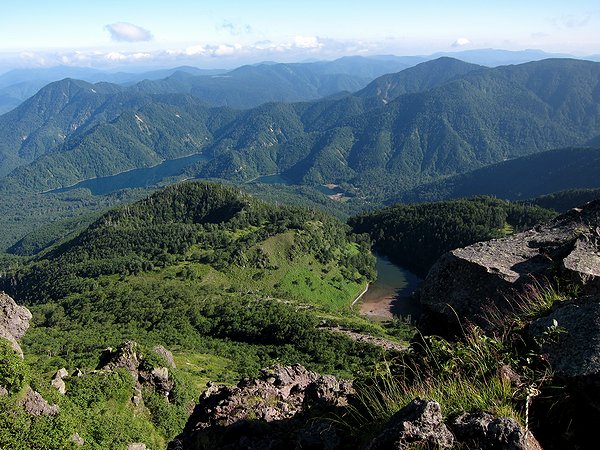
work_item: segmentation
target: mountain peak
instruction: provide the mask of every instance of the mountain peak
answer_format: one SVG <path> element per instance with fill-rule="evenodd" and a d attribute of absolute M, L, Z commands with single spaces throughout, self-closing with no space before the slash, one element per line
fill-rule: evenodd
<path fill-rule="evenodd" d="M 439 86 L 458 77 L 477 70 L 483 69 L 483 66 L 472 64 L 447 56 L 443 56 L 434 60 L 424 62 L 394 74 L 383 75 L 372 82 L 362 90 L 355 95 L 364 98 L 379 98 L 385 105 L 401 95 L 422 92 Z"/>

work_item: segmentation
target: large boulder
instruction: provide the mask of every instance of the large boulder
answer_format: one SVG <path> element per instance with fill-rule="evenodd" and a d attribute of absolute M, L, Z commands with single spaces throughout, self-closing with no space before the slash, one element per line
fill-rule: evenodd
<path fill-rule="evenodd" d="M 503 417 L 497 417 L 487 413 L 478 412 L 476 413 L 463 413 L 455 417 L 449 424 L 449 426 L 456 438 L 464 447 L 463 448 L 487 450 L 541 450 L 541 446 L 532 434 L 520 425 L 514 419 Z"/>
<path fill-rule="evenodd" d="M 27 308 L 17 305 L 13 299 L 3 292 L 0 292 L 0 337 L 8 340 L 15 351 L 22 357 L 23 355 L 21 348 L 18 342 L 23 336 L 27 330 L 32 316 L 30 312 Z"/>
<path fill-rule="evenodd" d="M 240 382 L 236 387 L 210 385 L 206 392 L 202 394 L 197 405 L 182 434 L 169 444 L 169 449 L 196 449 L 243 448 L 262 449 L 293 448 L 299 444 L 300 448 L 333 449 L 337 447 L 340 438 L 332 422 L 315 419 L 316 412 L 348 405 L 348 396 L 354 391 L 349 381 L 341 381 L 332 376 L 322 376 L 299 365 L 285 367 L 277 366 L 263 370 L 259 378 Z"/>
<path fill-rule="evenodd" d="M 431 269 L 421 287 L 421 302 L 431 318 L 437 318 L 453 326 L 470 322 L 487 329 L 494 326 L 492 318 L 500 319 L 517 307 L 518 299 L 531 284 L 556 275 L 568 282 L 575 282 L 581 286 L 584 293 L 600 293 L 600 200 L 573 210 L 531 230 L 500 239 L 478 243 L 451 251 L 442 256 Z"/>
<path fill-rule="evenodd" d="M 453 435 L 444 423 L 440 405 L 436 402 L 417 398 L 393 415 L 381 432 L 365 450 L 386 450 L 416 448 L 451 448 L 454 442 Z"/>
<path fill-rule="evenodd" d="M 580 398 L 600 412 L 600 295 L 593 295 L 562 302 L 556 302 L 552 312 L 547 316 L 534 321 L 529 328 L 529 334 L 540 347 L 540 351 L 552 368 L 554 375 L 560 379 L 575 392 L 580 394 Z"/>

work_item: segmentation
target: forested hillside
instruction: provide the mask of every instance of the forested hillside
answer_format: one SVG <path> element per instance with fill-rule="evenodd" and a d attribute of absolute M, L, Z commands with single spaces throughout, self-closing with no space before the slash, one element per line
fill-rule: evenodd
<path fill-rule="evenodd" d="M 243 112 L 205 107 L 196 99 L 179 94 L 149 95 L 104 84 L 98 86 L 66 81 L 50 86 L 9 114 L 0 118 L 0 128 L 6 131 L 0 146 L 5 174 L 18 165 L 30 164 L 7 177 L 20 185 L 39 191 L 72 184 L 83 179 L 109 175 L 136 167 L 152 165 L 166 159 L 202 151 L 208 158 L 185 170 L 185 175 L 245 181 L 279 172 L 293 184 L 348 183 L 370 199 L 387 200 L 422 183 L 465 172 L 505 160 L 565 146 L 581 145 L 600 135 L 599 89 L 600 63 L 559 59 L 488 69 L 443 57 L 375 81 L 358 95 L 291 104 L 271 103 Z M 67 102 L 52 102 L 53 108 L 46 106 L 45 98 L 69 98 Z M 36 114 L 43 111 L 44 121 L 23 119 Z"/>
<path fill-rule="evenodd" d="M 417 202 L 466 197 L 477 195 L 490 195 L 509 200 L 524 200 L 560 191 L 581 188 L 591 189 L 600 187 L 600 148 L 566 148 L 553 150 L 510 160 L 440 181 L 423 185 L 401 195 L 401 200 L 408 202 Z"/>
<path fill-rule="evenodd" d="M 185 183 L 171 186 L 143 200 L 104 213 L 79 234 L 49 248 L 28 263 L 2 273 L 0 287 L 33 311 L 33 325 L 22 340 L 26 363 L 11 359 L 10 349 L 0 348 L 11 363 L 8 373 L 0 371 L 1 384 L 16 377 L 8 397 L 0 397 L 0 404 L 13 415 L 0 417 L 0 442 L 11 443 L 17 438 L 34 446 L 44 441 L 43 433 L 53 442 L 67 443 L 75 431 L 85 437 L 87 443 L 105 449 L 109 442 L 143 439 L 157 449 L 182 429 L 192 403 L 208 380 L 230 382 L 256 374 L 260 368 L 276 362 L 290 364 L 299 362 L 321 371 L 350 375 L 371 366 L 384 357 L 384 349 L 354 340 L 332 329 L 340 326 L 402 342 L 383 328 L 355 315 L 351 303 L 375 275 L 369 237 L 352 234 L 348 226 L 323 213 L 305 208 L 269 205 L 234 188 L 206 183 Z M 128 402 L 134 387 L 127 372 L 92 372 L 103 349 L 117 346 L 133 338 L 139 343 L 140 371 L 150 371 L 164 363 L 148 350 L 161 343 L 174 351 L 179 370 L 169 369 L 172 395 L 167 398 L 157 394 L 159 388 L 138 392 L 144 407 Z M 19 390 L 30 383 L 59 405 L 62 410 L 57 417 L 27 418 L 19 405 Z M 82 377 L 68 380 L 68 395 L 61 397 L 43 381 L 61 367 L 82 368 Z M 33 429 L 54 431 L 32 433 Z"/>
<path fill-rule="evenodd" d="M 445 252 L 477 242 L 501 237 L 516 231 L 521 231 L 552 218 L 556 213 L 536 206 L 516 204 L 488 197 L 475 198 L 433 203 L 413 204 L 398 204 L 370 213 L 351 218 L 349 222 L 356 233 L 370 233 L 375 250 L 423 277 L 436 260 Z"/>

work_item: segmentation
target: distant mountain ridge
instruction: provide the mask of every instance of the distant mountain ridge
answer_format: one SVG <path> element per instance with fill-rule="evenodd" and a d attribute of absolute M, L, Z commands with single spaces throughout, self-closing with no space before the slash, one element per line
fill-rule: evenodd
<path fill-rule="evenodd" d="M 480 65 L 491 67 L 509 64 L 517 64 L 549 58 L 574 58 L 574 55 L 548 53 L 538 50 L 511 51 L 495 49 L 477 49 L 418 56 L 400 56 L 390 55 L 368 56 L 345 56 L 332 61 L 318 61 L 307 63 L 294 63 L 285 65 L 303 68 L 318 76 L 328 75 L 335 80 L 334 75 L 348 75 L 342 82 L 349 83 L 349 78 L 362 87 L 368 82 L 382 75 L 396 72 L 423 62 L 441 57 L 449 57 Z M 130 71 L 109 71 L 85 67 L 60 66 L 45 68 L 13 69 L 0 75 L 0 114 L 10 111 L 47 84 L 66 78 L 76 78 L 92 83 L 107 82 L 130 86 L 144 80 L 161 80 L 170 77 L 178 72 L 188 75 L 208 77 L 234 71 L 230 69 L 201 69 L 193 66 L 191 61 L 186 65 L 164 69 L 157 69 L 142 67 L 135 68 Z M 598 54 L 583 59 L 599 61 Z M 232 107 L 242 107 L 231 100 L 226 104 Z M 251 66 L 274 65 L 278 63 L 259 63 Z M 291 99 L 278 98 L 274 101 L 291 101 Z M 255 102 L 245 107 L 258 106 Z M 308 100 L 301 98 L 293 101 Z M 178 93 L 191 93 L 187 91 Z"/>
<path fill-rule="evenodd" d="M 420 57 L 399 57 L 377 58 L 357 56 L 341 58 L 333 61 L 321 61 L 310 63 L 244 65 L 234 70 L 214 69 L 203 69 L 187 66 L 138 72 L 108 72 L 90 68 L 61 66 L 35 69 L 15 69 L 0 75 L 0 114 L 9 111 L 34 94 L 45 85 L 67 78 L 79 79 L 91 83 L 106 82 L 129 86 L 137 85 L 135 89 L 144 93 L 175 93 L 195 95 L 214 106 L 229 106 L 235 108 L 250 108 L 269 101 L 301 101 L 315 99 L 341 91 L 356 91 L 375 78 L 384 74 L 401 70 L 424 60 Z"/>
<path fill-rule="evenodd" d="M 111 175 L 140 165 L 149 166 L 161 160 L 202 151 L 209 159 L 186 169 L 186 176 L 222 178 L 243 181 L 267 174 L 280 173 L 293 182 L 300 184 L 348 183 L 359 188 L 365 195 L 386 199 L 429 181 L 466 172 L 509 159 L 561 147 L 584 144 L 600 135 L 600 64 L 587 61 L 555 59 L 490 69 L 447 58 L 440 58 L 376 80 L 355 95 L 345 95 L 302 103 L 269 103 L 242 112 L 224 108 L 210 108 L 197 99 L 179 94 L 146 94 L 110 84 L 91 85 L 73 81 L 49 86 L 11 113 L 0 117 L 0 158 L 4 157 L 3 174 L 7 174 L 11 166 L 31 164 L 12 173 L 10 179 L 37 191 L 68 185 L 89 177 Z M 266 66 L 273 73 L 290 73 L 285 65 Z M 111 135 L 120 143 L 130 143 L 119 150 Z M 381 94 L 383 85 L 388 87 L 385 98 Z M 173 150 L 164 150 L 167 143 Z"/>

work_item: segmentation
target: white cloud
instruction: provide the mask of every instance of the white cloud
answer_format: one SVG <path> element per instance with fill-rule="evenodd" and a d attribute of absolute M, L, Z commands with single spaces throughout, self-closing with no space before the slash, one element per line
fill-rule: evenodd
<path fill-rule="evenodd" d="M 186 56 L 202 55 L 206 54 L 206 49 L 201 45 L 197 45 L 195 46 L 191 46 L 186 48 L 183 52 Z M 181 52 L 177 51 L 175 51 L 179 53 Z"/>
<path fill-rule="evenodd" d="M 105 53 L 104 58 L 110 61 L 122 61 L 127 59 L 127 56 L 122 53 L 118 52 L 110 52 L 106 54 Z"/>
<path fill-rule="evenodd" d="M 468 38 L 464 37 L 460 37 L 450 45 L 453 47 L 461 47 L 466 45 L 471 44 L 471 42 Z"/>
<path fill-rule="evenodd" d="M 211 55 L 216 56 L 231 56 L 244 49 L 240 44 L 232 44 L 234 45 L 226 44 L 222 44 L 212 49 Z"/>
<path fill-rule="evenodd" d="M 302 48 L 309 49 L 320 48 L 324 45 L 319 41 L 319 38 L 315 36 L 295 36 L 293 40 L 293 46 L 297 48 Z"/>
<path fill-rule="evenodd" d="M 134 65 L 138 67 L 151 66 L 173 66 L 186 64 L 210 67 L 231 67 L 268 60 L 275 60 L 281 62 L 291 62 L 304 60 L 308 57 L 328 59 L 332 59 L 349 54 L 378 54 L 385 50 L 376 43 L 353 40 L 344 41 L 311 36 L 303 36 L 297 35 L 281 41 L 262 40 L 247 44 L 234 42 L 192 43 L 186 46 L 143 52 L 137 50 L 128 52 L 123 49 L 113 48 L 102 50 L 85 50 L 71 51 L 25 52 L 1 59 L 5 66 L 9 64 L 15 67 L 49 67 L 59 65 L 79 66 L 103 68 L 123 67 Z"/>
<path fill-rule="evenodd" d="M 546 38 L 552 36 L 548 33 L 544 32 L 536 32 L 534 33 L 533 33 L 529 36 L 533 39 L 541 39 Z"/>
<path fill-rule="evenodd" d="M 133 24 L 124 22 L 109 24 L 104 27 L 110 32 L 112 40 L 122 42 L 139 42 L 151 40 L 153 36 L 150 31 Z"/>

